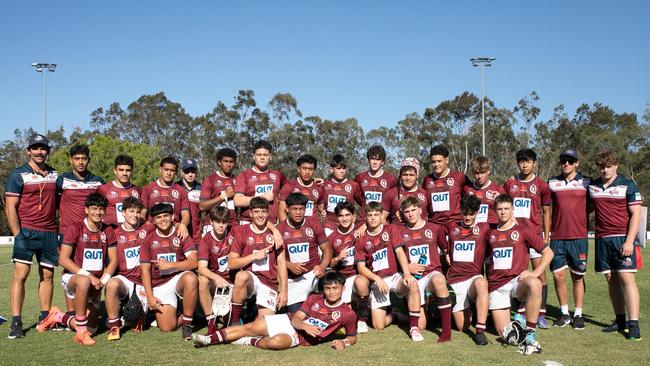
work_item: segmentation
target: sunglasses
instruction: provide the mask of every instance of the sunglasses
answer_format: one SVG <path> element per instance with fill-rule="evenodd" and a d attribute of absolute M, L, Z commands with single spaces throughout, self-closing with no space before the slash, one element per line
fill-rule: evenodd
<path fill-rule="evenodd" d="M 563 158 L 560 159 L 560 164 L 563 165 L 569 163 L 567 164 L 571 165 L 575 164 L 577 160 L 573 159 Z"/>

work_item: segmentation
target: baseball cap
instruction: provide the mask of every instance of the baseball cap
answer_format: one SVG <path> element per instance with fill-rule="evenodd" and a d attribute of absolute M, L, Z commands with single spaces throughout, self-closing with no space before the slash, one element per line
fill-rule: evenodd
<path fill-rule="evenodd" d="M 410 167 L 414 168 L 416 172 L 416 176 L 419 176 L 420 165 L 419 161 L 415 158 L 411 157 L 406 157 L 408 158 L 403 159 L 400 166 L 400 171 L 405 167 Z"/>
<path fill-rule="evenodd" d="M 38 134 L 32 134 L 29 139 L 27 148 L 31 148 L 32 146 L 39 145 L 43 145 L 49 148 L 49 140 L 44 135 Z"/>
<path fill-rule="evenodd" d="M 572 158 L 576 160 L 579 160 L 578 154 L 576 150 L 572 149 L 566 149 L 568 150 L 564 150 L 560 155 L 560 159 L 562 157 L 568 157 Z"/>
<path fill-rule="evenodd" d="M 191 168 L 198 169 L 197 161 L 194 159 L 186 159 L 182 161 L 181 168 L 184 171 Z"/>

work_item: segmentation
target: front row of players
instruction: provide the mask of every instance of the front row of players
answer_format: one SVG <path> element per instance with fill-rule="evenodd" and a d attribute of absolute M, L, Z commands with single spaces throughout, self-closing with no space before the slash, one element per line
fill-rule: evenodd
<path fill-rule="evenodd" d="M 217 206 L 208 213 L 213 229 L 200 240 L 197 249 L 190 237 L 182 241 L 173 224 L 171 206 L 163 203 L 153 206 L 150 213 L 154 223 L 139 226 L 142 203 L 132 196 L 124 202 L 125 222 L 115 229 L 102 223 L 107 201 L 101 194 L 90 194 L 86 200 L 86 218 L 81 226 L 73 226 L 65 233 L 60 258 L 64 271 L 62 282 L 68 302 L 68 313 L 53 306 L 39 332 L 60 324 L 75 330 L 75 341 L 84 345 L 96 344 L 91 335 L 97 327 L 100 292 L 105 287 L 109 340 L 119 340 L 122 326 L 119 303 L 136 294 L 145 308 L 154 311 L 158 328 L 165 333 L 181 327 L 183 339 L 193 339 L 198 346 L 236 341 L 269 349 L 281 349 L 320 342 L 344 327 L 346 338 L 332 342 L 333 348 L 342 349 L 356 342 L 356 333 L 367 332 L 368 314 L 374 328 L 380 330 L 399 320 L 400 316 L 391 310 L 391 292 L 406 299 L 410 335 L 413 341 L 423 341 L 420 331 L 426 327 L 425 303 L 430 293 L 429 310 L 437 306 L 442 328 L 438 343 L 451 340 L 451 314 L 458 328 L 468 332 L 473 316 L 476 324 L 475 342 L 480 346 L 488 343 L 484 333 L 489 310 L 500 336 L 510 321 L 511 298 L 515 298 L 526 304 L 527 319 L 521 325 L 527 335 L 521 352 L 528 354 L 542 350 L 536 338 L 535 328 L 541 304 L 542 285 L 538 278 L 552 260 L 553 252 L 538 236 L 515 222 L 512 199 L 506 193 L 497 197 L 494 203 L 499 225 L 493 229 L 486 223 L 475 222 L 482 202 L 473 195 L 465 196 L 461 202 L 462 220 L 445 227 L 422 220 L 421 202 L 411 196 L 402 201 L 400 209 L 406 228 L 381 223 L 382 205 L 370 202 L 366 208 L 365 228 L 358 237 L 353 204 L 340 202 L 334 210 L 340 224 L 327 236 L 318 222 L 305 216 L 306 197 L 297 192 L 286 197 L 287 219 L 275 227 L 268 222 L 268 201 L 260 197 L 252 199 L 250 205 L 252 224 L 229 228 L 229 211 Z M 215 293 L 232 293 L 231 310 L 220 320 L 226 327 L 218 329 L 213 303 Z M 208 321 L 207 335 L 192 335 L 191 326 L 198 301 Z M 240 325 L 243 305 L 254 294 L 259 317 L 252 323 Z M 530 247 L 542 254 L 541 264 L 531 273 L 528 269 L 528 254 Z M 447 282 L 456 294 L 456 303 L 453 309 Z M 313 294 L 320 278 L 324 294 Z M 143 327 L 141 319 L 130 326 L 137 331 Z M 285 306 L 291 316 L 274 314 Z M 177 317 L 179 298 L 182 302 L 181 316 Z M 487 263 L 487 277 L 483 276 L 483 265 Z M 328 266 L 336 272 L 326 273 Z"/>

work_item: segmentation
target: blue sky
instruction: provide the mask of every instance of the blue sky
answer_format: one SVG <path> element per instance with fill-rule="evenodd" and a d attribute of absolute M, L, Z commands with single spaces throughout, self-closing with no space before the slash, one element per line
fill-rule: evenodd
<path fill-rule="evenodd" d="M 170 99 L 182 104 L 193 117 L 207 113 L 221 100 L 230 105 L 239 89 L 253 89 L 263 107 L 277 91 L 294 94 L 304 115 L 317 115 L 329 119 L 357 118 L 365 129 L 395 125 L 405 114 L 422 111 L 467 90 L 480 94 L 480 70 L 469 65 L 469 56 L 496 56 L 494 66 L 486 71 L 486 93 L 500 107 L 512 108 L 520 98 L 534 89 L 539 95 L 544 120 L 550 116 L 554 107 L 563 103 L 571 114 L 580 103 L 600 101 L 618 111 L 642 114 L 650 97 L 650 50 L 649 1 L 547 1 L 530 3 L 522 1 L 439 1 L 248 1 L 244 2 L 190 1 L 106 1 L 26 2 L 10 1 L 0 5 L 0 140 L 11 138 L 14 128 L 32 127 L 43 130 L 43 79 L 30 66 L 32 62 L 48 62 L 60 64 L 55 73 L 48 75 L 48 128 L 64 127 L 69 133 L 74 126 L 87 127 L 91 110 L 118 101 L 125 107 L 142 95 L 164 91 Z"/>

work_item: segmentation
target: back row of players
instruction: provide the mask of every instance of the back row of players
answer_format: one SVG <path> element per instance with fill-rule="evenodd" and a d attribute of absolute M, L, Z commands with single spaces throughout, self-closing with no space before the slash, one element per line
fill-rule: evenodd
<path fill-rule="evenodd" d="M 120 339 L 119 301 L 137 293 L 146 307 L 155 311 L 159 329 L 167 332 L 181 326 L 184 338 L 189 338 L 197 300 L 208 317 L 208 335 L 193 337 L 198 345 L 227 342 L 244 335 L 272 336 L 263 342 L 256 338 L 250 341 L 263 348 L 281 348 L 320 341 L 342 325 L 348 338 L 335 344 L 336 349 L 356 342 L 356 332 L 367 331 L 368 305 L 374 328 L 382 329 L 399 318 L 388 311 L 391 290 L 408 299 L 410 337 L 415 341 L 423 340 L 419 330 L 427 326 L 424 314 L 425 295 L 430 292 L 442 318 L 441 342 L 451 340 L 451 312 L 459 328 L 470 328 L 470 299 L 476 303 L 476 344 L 488 344 L 483 332 L 489 308 L 499 333 L 510 318 L 510 298 L 521 300 L 519 319 L 529 332 L 522 353 L 539 352 L 535 327 L 547 327 L 544 317 L 546 290 L 545 269 L 550 263 L 563 316 L 554 325 L 584 329 L 582 313 L 587 254 L 587 197 L 596 209 L 596 271 L 607 275 L 616 321 L 604 331 L 626 330 L 629 339 L 640 339 L 634 241 L 639 224 L 641 197 L 633 182 L 616 174 L 617 155 L 607 150 L 596 157 L 602 178 L 593 181 L 578 174 L 578 154 L 570 149 L 560 155 L 561 174 L 546 182 L 535 176 L 536 154 L 528 148 L 516 153 L 520 173 L 501 186 L 490 181 L 489 159 L 480 156 L 472 161 L 474 184 L 464 174 L 448 169 L 448 150 L 443 146 L 434 146 L 429 153 L 434 170 L 418 188 L 419 162 L 411 157 L 403 160 L 398 179 L 382 169 L 386 158 L 384 149 L 376 145 L 367 151 L 369 170 L 348 181 L 344 156 L 335 155 L 330 163 L 332 176 L 324 181 L 314 178 L 317 160 L 308 154 L 297 159 L 298 177 L 288 182 L 282 173 L 269 168 L 273 147 L 264 140 L 254 145 L 254 166 L 235 176 L 236 151 L 225 148 L 217 153 L 218 170 L 207 177 L 202 186 L 196 181 L 197 165 L 192 159 L 182 161 L 183 180 L 174 183 L 179 164 L 173 157 L 161 160 L 159 178 L 141 190 L 130 183 L 134 159 L 123 155 L 115 158 L 115 180 L 106 184 L 88 171 L 89 149 L 78 145 L 69 152 L 73 171 L 60 176 L 44 163 L 50 150 L 46 138 L 35 134 L 26 148 L 31 161 L 13 171 L 6 185 L 7 215 L 15 240 L 13 257 L 15 268 L 11 292 L 13 317 L 10 338 L 22 336 L 21 310 L 24 297 L 24 284 L 34 254 L 41 265 L 39 332 L 61 323 L 77 330 L 74 340 L 85 345 L 95 344 L 88 329 L 87 307 L 95 310 L 100 288 L 105 287 L 110 340 Z M 232 286 L 232 310 L 223 323 L 237 325 L 245 299 L 255 294 L 261 318 L 247 326 L 217 330 L 212 293 L 226 286 Z M 62 280 L 66 295 L 68 313 L 51 306 L 52 270 L 59 263 L 64 269 Z M 569 317 L 565 270 L 570 267 L 576 306 L 573 318 Z M 308 297 L 329 266 L 343 275 L 325 278 L 325 294 Z M 63 245 L 58 259 L 55 216 L 58 200 Z M 182 318 L 176 321 L 177 295 L 183 298 Z M 285 305 L 294 316 L 269 316 Z M 452 310 L 447 281 L 455 291 L 457 302 Z M 488 259 L 487 281 L 482 275 L 484 259 Z M 533 272 L 528 271 L 528 254 L 533 262 Z M 208 211 L 207 220 L 201 221 L 200 211 Z M 354 312 L 341 304 L 352 302 Z"/>

